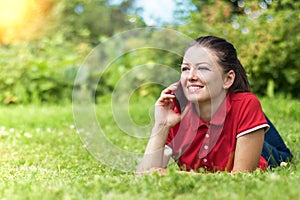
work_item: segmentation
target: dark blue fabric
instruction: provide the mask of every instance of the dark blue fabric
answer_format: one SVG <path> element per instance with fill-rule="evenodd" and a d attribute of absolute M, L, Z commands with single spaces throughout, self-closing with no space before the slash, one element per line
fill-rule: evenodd
<path fill-rule="evenodd" d="M 271 168 L 279 166 L 282 161 L 286 162 L 291 160 L 293 156 L 288 148 L 285 144 L 278 132 L 270 120 L 269 120 L 266 115 L 266 118 L 270 127 L 270 129 L 265 133 L 265 137 L 263 146 L 262 155 L 267 161 L 270 168 Z"/>

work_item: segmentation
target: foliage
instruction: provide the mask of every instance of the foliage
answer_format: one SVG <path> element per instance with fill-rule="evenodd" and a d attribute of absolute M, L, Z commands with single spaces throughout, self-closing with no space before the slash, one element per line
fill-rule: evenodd
<path fill-rule="evenodd" d="M 96 90 L 97 96 L 105 95 L 112 92 L 120 82 L 126 80 L 125 84 L 122 84 L 124 93 L 129 93 L 131 88 L 140 90 L 142 96 L 148 94 L 155 95 L 159 93 L 162 88 L 161 86 L 165 87 L 170 84 L 179 80 L 179 62 L 181 62 L 183 45 L 181 44 L 186 44 L 185 38 L 175 40 L 171 37 L 178 38 L 174 35 L 178 32 L 173 31 L 167 32 L 149 28 L 147 29 L 140 29 L 132 30 L 127 33 L 117 35 L 109 40 L 97 46 L 85 61 L 84 66 L 89 70 L 89 75 L 84 82 L 90 84 L 92 88 L 97 88 Z M 83 85 L 83 82 L 77 83 Z M 165 37 L 167 33 L 169 37 Z M 160 86 L 156 87 L 155 84 Z M 171 70 L 175 68 L 177 70 Z M 150 84 L 151 86 L 145 84 Z"/>
<path fill-rule="evenodd" d="M 300 25 L 299 20 L 300 12 L 295 12 L 291 10 L 287 11 L 272 11 L 262 14 L 259 20 L 258 19 L 255 26 L 250 27 L 255 34 L 255 37 L 252 37 L 252 42 L 250 42 L 246 45 L 241 47 L 242 52 L 246 50 L 251 53 L 243 57 L 245 66 L 248 70 L 252 84 L 252 87 L 254 91 L 266 94 L 266 88 L 274 86 L 274 91 L 287 94 L 291 94 L 295 97 L 300 97 L 299 93 L 300 85 L 300 62 L 297 55 L 300 55 L 300 48 L 297 44 L 300 38 Z M 266 28 L 266 24 L 270 24 Z M 281 25 L 285 23 L 285 27 Z M 251 41 L 250 37 L 248 41 Z"/>
<path fill-rule="evenodd" d="M 300 75 L 300 63 L 298 57 L 300 50 L 298 43 L 300 36 L 300 6 L 299 2 L 291 3 L 293 1 L 283 1 L 273 2 L 270 4 L 252 1 L 251 2 L 245 1 L 243 6 L 232 8 L 232 2 L 228 1 L 215 0 L 205 5 L 195 2 L 200 11 L 191 11 L 190 23 L 178 28 L 183 32 L 194 38 L 204 35 L 216 35 L 225 38 L 234 44 L 239 54 L 241 60 L 248 73 L 252 89 L 255 93 L 272 96 L 275 93 L 282 93 L 296 97 L 299 97 Z M 239 12 L 236 11 L 239 7 Z"/>
<path fill-rule="evenodd" d="M 74 47 L 74 46 L 69 43 L 65 42 L 62 35 L 56 34 L 54 38 L 45 38 L 36 42 L 24 43 L 17 43 L 6 46 L 1 46 L 0 49 L 1 54 L 0 61 L 1 68 L 0 83 L 0 88 L 1 92 L 0 97 L 1 104 L 18 103 L 33 103 L 50 102 L 57 103 L 70 100 L 73 87 L 73 83 L 78 69 L 83 59 L 82 56 L 86 54 L 89 49 L 88 45 L 82 43 Z"/>
<path fill-rule="evenodd" d="M 139 8 L 135 7 L 135 0 L 123 0 L 120 5 L 115 5 L 109 0 L 77 0 L 73 1 L 67 0 L 58 1 L 50 0 L 41 6 L 49 13 L 48 21 L 45 26 L 48 33 L 35 40 L 23 42 L 17 42 L 0 46 L 0 63 L 2 71 L 0 77 L 0 104 L 19 103 L 59 102 L 71 100 L 72 89 L 81 87 L 73 84 L 76 74 L 86 57 L 96 44 L 104 44 L 124 30 L 131 30 L 137 27 L 145 27 L 144 21 L 138 16 Z M 168 26 L 193 38 L 203 35 L 215 35 L 223 37 L 234 44 L 241 60 L 248 73 L 253 92 L 263 95 L 273 96 L 277 93 L 299 98 L 300 74 L 299 47 L 298 42 L 300 38 L 300 3 L 288 0 L 280 1 L 235 1 L 222 0 L 189 1 L 176 0 L 178 6 L 177 19 L 190 20 L 186 25 Z M 130 50 L 123 55 L 116 54 L 121 48 L 114 44 L 106 46 L 107 56 L 116 56 L 107 69 L 102 74 L 91 72 L 87 81 L 91 88 L 97 89 L 89 91 L 98 97 L 112 93 L 115 87 L 126 73 L 132 72 L 139 66 L 156 67 L 160 65 L 170 66 L 177 70 L 182 55 L 171 54 L 172 48 L 180 48 L 184 50 L 185 46 L 178 45 L 171 35 L 164 35 L 145 33 L 144 37 L 136 37 L 126 38 L 120 42 Z M 140 71 L 133 81 L 139 89 L 139 95 L 157 95 L 162 87 L 150 85 L 139 86 L 145 79 L 143 75 L 144 71 Z M 169 78 L 167 73 L 156 72 L 148 76 L 171 82 L 179 78 Z M 141 45 L 148 47 L 149 43 L 166 44 L 161 50 L 152 48 L 136 49 L 132 48 Z"/>
<path fill-rule="evenodd" d="M 73 1 L 67 0 L 58 1 L 57 8 L 59 15 L 58 20 L 59 22 L 56 28 L 64 33 L 66 39 L 76 42 L 89 42 L 95 44 L 99 43 L 102 37 L 109 37 L 115 34 L 115 33 L 137 27 L 145 26 L 140 17 L 136 15 L 136 11 L 134 5 L 135 0 L 127 0 L 122 2 L 119 6 L 111 4 L 109 0 L 75 0 Z"/>
<path fill-rule="evenodd" d="M 17 42 L 0 46 L 0 63 L 1 67 L 0 84 L 1 93 L 0 96 L 0 104 L 21 103 L 33 103 L 48 102 L 57 103 L 71 100 L 75 77 L 80 66 L 94 45 L 117 32 L 127 28 L 131 28 L 143 24 L 139 17 L 135 16 L 132 8 L 133 0 L 124 1 L 120 6 L 109 5 L 109 1 L 99 1 L 81 0 L 71 1 L 67 0 L 61 1 L 50 0 L 47 5 L 47 13 L 51 14 L 51 20 L 56 20 L 56 24 L 52 21 L 47 21 L 47 29 L 48 33 L 38 38 L 29 41 Z M 127 11 L 133 13 L 132 15 L 127 15 Z"/>
<path fill-rule="evenodd" d="M 164 176 L 152 175 L 137 176 L 132 173 L 117 171 L 96 161 L 85 149 L 79 138 L 73 120 L 71 104 L 44 106 L 46 105 L 36 106 L 32 105 L 22 106 L 0 106 L 1 113 L 0 140 L 1 163 L 0 174 L 2 180 L 0 184 L 0 193 L 1 199 L 121 199 L 195 199 L 204 196 L 208 199 L 263 199 L 267 197 L 271 199 L 297 199 L 300 194 L 299 180 L 300 176 L 300 151 L 299 146 L 300 138 L 298 133 L 300 116 L 300 102 L 295 100 L 283 98 L 279 96 L 275 98 L 262 98 L 262 104 L 265 111 L 281 133 L 294 155 L 294 159 L 285 167 L 281 167 L 265 172 L 243 173 L 232 176 L 227 173 L 211 173 L 194 175 L 178 174 L 175 166 L 169 166 L 170 174 Z M 112 141 L 118 142 L 119 147 L 131 151 L 145 151 L 146 141 L 122 134 L 116 125 L 111 114 L 110 102 L 103 98 L 97 108 L 96 112 L 99 116 L 99 120 L 105 120 L 107 134 Z M 136 101 L 132 102 L 132 116 L 139 116 L 138 123 L 149 124 L 147 108 L 144 106 L 153 103 L 151 97 L 145 97 L 142 102 Z M 274 109 L 280 111 L 275 114 Z M 141 109 L 147 111 L 142 113 Z"/>

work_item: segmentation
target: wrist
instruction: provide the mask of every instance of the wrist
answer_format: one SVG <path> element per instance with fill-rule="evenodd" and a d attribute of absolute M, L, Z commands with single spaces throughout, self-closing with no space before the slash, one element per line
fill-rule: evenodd
<path fill-rule="evenodd" d="M 171 128 L 165 125 L 167 124 L 154 124 L 154 127 L 153 125 L 151 136 L 160 135 L 167 135 L 170 129 Z"/>
<path fill-rule="evenodd" d="M 161 125 L 155 125 L 152 130 L 151 135 L 149 139 L 149 144 L 154 147 L 154 146 L 156 147 L 152 149 L 156 149 L 156 150 L 164 147 L 165 145 L 166 140 L 168 136 L 169 130 L 170 129 L 165 126 Z"/>
<path fill-rule="evenodd" d="M 170 123 L 165 120 L 164 121 L 160 122 L 162 121 L 155 121 L 153 128 L 154 129 L 165 130 L 165 129 L 169 130 L 170 128 L 174 126 L 174 125 L 171 124 L 173 123 Z"/>

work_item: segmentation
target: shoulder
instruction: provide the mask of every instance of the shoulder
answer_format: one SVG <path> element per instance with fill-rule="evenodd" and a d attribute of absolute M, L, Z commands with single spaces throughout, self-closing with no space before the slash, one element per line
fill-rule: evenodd
<path fill-rule="evenodd" d="M 241 101 L 258 100 L 257 96 L 250 92 L 240 92 L 238 93 L 234 93 L 230 94 L 230 97 L 232 101 Z"/>
<path fill-rule="evenodd" d="M 243 106 L 249 107 L 253 107 L 251 106 L 258 107 L 256 106 L 260 107 L 260 104 L 259 100 L 257 96 L 250 92 L 242 92 L 238 93 L 234 93 L 230 94 L 230 99 L 229 97 L 230 104 L 234 107 L 238 106 L 245 107 Z"/>
<path fill-rule="evenodd" d="M 252 117 L 255 118 L 259 118 L 263 116 L 263 112 L 261 104 L 258 98 L 253 93 L 249 92 L 244 92 L 240 93 L 236 93 L 230 94 L 229 102 L 231 113 L 240 120 L 243 119 L 247 120 L 247 119 Z"/>
<path fill-rule="evenodd" d="M 230 94 L 231 116 L 237 121 L 235 121 L 237 128 L 237 132 L 236 130 L 237 136 L 235 137 L 239 137 L 241 136 L 262 128 L 264 128 L 268 126 L 260 103 L 257 97 L 253 93 L 249 92 L 245 92 L 241 93 L 236 93 Z"/>

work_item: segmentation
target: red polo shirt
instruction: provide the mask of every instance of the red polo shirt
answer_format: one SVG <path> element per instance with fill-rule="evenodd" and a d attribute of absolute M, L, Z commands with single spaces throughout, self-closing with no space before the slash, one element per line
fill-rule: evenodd
<path fill-rule="evenodd" d="M 197 171 L 199 168 L 203 168 L 208 171 L 231 171 L 233 167 L 235 149 L 237 138 L 262 128 L 267 129 L 269 127 L 264 115 L 259 101 L 255 95 L 249 92 L 245 92 L 241 93 L 235 93 L 229 94 L 213 116 L 210 122 L 203 122 L 198 116 L 195 109 L 191 109 L 183 119 L 176 125 L 170 129 L 166 144 L 168 146 L 172 149 L 172 156 L 181 168 L 188 171 L 193 170 Z M 258 167 L 264 170 L 267 165 L 266 160 L 261 156 Z M 179 107 L 175 106 L 174 111 L 179 113 Z"/>

